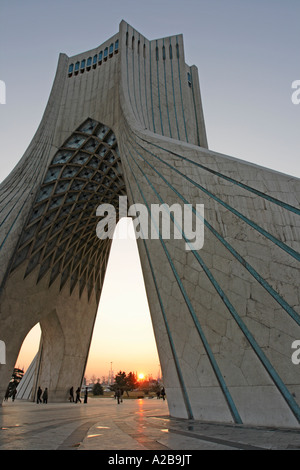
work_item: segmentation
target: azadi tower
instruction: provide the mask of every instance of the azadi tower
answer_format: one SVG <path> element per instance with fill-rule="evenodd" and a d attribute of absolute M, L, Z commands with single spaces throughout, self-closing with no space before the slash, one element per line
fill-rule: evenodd
<path fill-rule="evenodd" d="M 171 416 L 199 420 L 273 426 L 298 427 L 300 420 L 300 366 L 292 362 L 292 343 L 300 338 L 299 280 L 299 217 L 300 187 L 298 179 L 208 149 L 197 68 L 185 63 L 182 35 L 153 40 L 148 40 L 122 20 L 118 33 L 95 49 L 70 57 L 61 53 L 51 94 L 39 127 L 23 157 L 1 186 L 1 286 L 0 339 L 6 344 L 6 363 L 0 366 L 0 396 L 2 400 L 24 338 L 36 322 L 41 324 L 42 336 L 36 372 L 36 384 L 48 388 L 50 402 L 67 400 L 68 387 L 82 382 L 111 244 L 111 239 L 100 239 L 95 232 L 99 219 L 95 211 L 100 204 L 113 204 L 119 217 L 119 196 L 127 196 L 129 205 L 142 204 L 150 211 L 151 204 L 192 204 L 193 216 L 197 217 L 196 204 L 204 204 L 204 243 L 201 249 L 186 249 L 186 237 L 164 239 L 158 229 L 158 237 L 137 239 L 154 332 L 163 374 Z"/>

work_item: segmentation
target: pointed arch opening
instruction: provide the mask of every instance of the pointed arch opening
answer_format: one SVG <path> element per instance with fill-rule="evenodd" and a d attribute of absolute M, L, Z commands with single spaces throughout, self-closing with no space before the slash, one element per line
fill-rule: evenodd
<path fill-rule="evenodd" d="M 121 370 L 127 372 L 142 373 L 151 377 L 156 381 L 160 376 L 160 368 L 158 355 L 145 288 L 137 244 L 134 234 L 132 219 L 123 217 L 118 223 L 115 230 L 108 262 L 90 349 L 89 355 L 85 372 L 85 378 L 87 382 L 97 379 L 102 383 L 109 385 L 111 373 L 115 375 Z"/>

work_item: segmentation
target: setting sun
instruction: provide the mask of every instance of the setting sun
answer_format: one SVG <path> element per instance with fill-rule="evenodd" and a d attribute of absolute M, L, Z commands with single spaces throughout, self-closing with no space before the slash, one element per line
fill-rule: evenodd
<path fill-rule="evenodd" d="M 143 373 L 139 373 L 138 375 L 138 379 L 141 380 L 142 380 L 146 377 L 145 376 Z"/>

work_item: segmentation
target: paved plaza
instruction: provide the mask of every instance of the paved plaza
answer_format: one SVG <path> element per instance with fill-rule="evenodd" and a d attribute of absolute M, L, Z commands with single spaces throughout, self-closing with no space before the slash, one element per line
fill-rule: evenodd
<path fill-rule="evenodd" d="M 293 450 L 300 449 L 300 432 L 296 429 L 286 429 L 264 428 L 236 425 L 228 425 L 170 418 L 167 401 L 152 399 L 124 400 L 119 406 L 114 398 L 90 398 L 87 403 L 57 403 L 39 404 L 17 400 L 4 402 L 0 410 L 0 450 L 100 450 L 113 451 L 112 456 L 118 451 L 157 451 L 161 452 L 180 451 L 213 450 Z"/>

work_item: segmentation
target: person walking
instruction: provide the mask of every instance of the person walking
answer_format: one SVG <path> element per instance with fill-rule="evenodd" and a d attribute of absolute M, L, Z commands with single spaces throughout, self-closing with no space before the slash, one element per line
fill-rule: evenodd
<path fill-rule="evenodd" d="M 79 401 L 81 404 L 80 393 L 80 388 L 78 387 L 76 391 L 76 403 Z"/>
<path fill-rule="evenodd" d="M 117 399 L 117 403 L 120 404 L 120 401 L 121 393 L 120 389 L 117 389 L 116 391 L 116 395 L 115 393 Z"/>
<path fill-rule="evenodd" d="M 49 403 L 48 402 L 48 390 L 46 387 L 45 389 L 42 396 L 43 402 L 45 404 Z"/>
<path fill-rule="evenodd" d="M 166 394 L 164 386 L 161 391 L 161 395 L 163 399 L 164 400 L 165 400 L 165 396 Z"/>
<path fill-rule="evenodd" d="M 37 392 L 37 404 L 42 403 L 41 397 L 42 393 L 42 390 L 40 386 L 39 385 Z"/>
<path fill-rule="evenodd" d="M 69 391 L 69 400 L 70 402 L 74 402 L 74 390 L 73 386 L 72 386 Z"/>
<path fill-rule="evenodd" d="M 86 386 L 84 396 L 84 403 L 87 403 L 88 395 L 88 389 Z"/>

